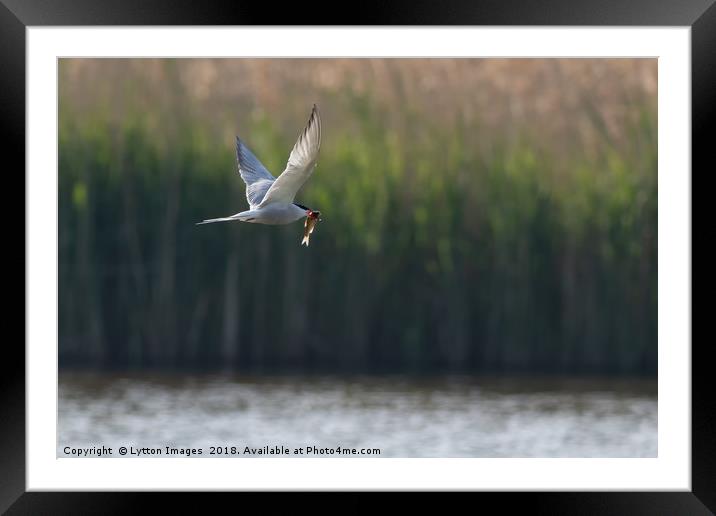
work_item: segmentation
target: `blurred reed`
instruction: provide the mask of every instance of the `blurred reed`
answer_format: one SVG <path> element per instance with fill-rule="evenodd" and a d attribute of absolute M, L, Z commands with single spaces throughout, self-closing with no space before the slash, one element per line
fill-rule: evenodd
<path fill-rule="evenodd" d="M 59 194 L 59 349 L 61 366 L 86 367 L 435 372 L 456 371 L 655 374 L 657 350 L 657 171 L 656 60 L 620 59 L 366 59 L 168 60 L 64 59 L 60 61 Z M 314 101 L 322 108 L 324 135 L 318 169 L 297 200 L 323 213 L 308 250 L 299 246 L 303 226 L 271 227 L 236 223 L 196 227 L 195 221 L 245 210 L 244 186 L 235 170 L 234 135 L 240 135 L 275 176 L 279 174 Z"/>

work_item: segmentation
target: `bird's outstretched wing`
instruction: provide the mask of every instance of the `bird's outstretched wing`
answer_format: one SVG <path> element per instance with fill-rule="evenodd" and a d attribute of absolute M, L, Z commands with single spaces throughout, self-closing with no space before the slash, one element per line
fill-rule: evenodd
<path fill-rule="evenodd" d="M 276 179 L 261 163 L 249 149 L 241 139 L 237 135 L 236 140 L 236 150 L 239 173 L 246 184 L 246 195 L 250 208 L 253 209 L 261 203 L 269 189 Z"/>
<path fill-rule="evenodd" d="M 295 195 L 312 173 L 315 167 L 320 147 L 321 135 L 321 125 L 320 116 L 316 105 L 314 105 L 308 123 L 298 138 L 290 155 L 285 169 L 269 188 L 260 204 L 261 207 L 274 202 L 289 203 L 293 202 Z"/>

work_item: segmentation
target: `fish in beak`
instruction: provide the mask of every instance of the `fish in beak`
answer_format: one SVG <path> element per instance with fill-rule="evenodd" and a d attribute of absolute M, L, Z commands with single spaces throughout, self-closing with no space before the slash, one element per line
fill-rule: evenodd
<path fill-rule="evenodd" d="M 309 209 L 307 212 L 307 216 L 304 223 L 304 231 L 302 243 L 300 244 L 308 246 L 309 242 L 310 234 L 313 232 L 314 228 L 318 221 L 321 221 L 320 216 L 320 211 L 313 211 Z"/>

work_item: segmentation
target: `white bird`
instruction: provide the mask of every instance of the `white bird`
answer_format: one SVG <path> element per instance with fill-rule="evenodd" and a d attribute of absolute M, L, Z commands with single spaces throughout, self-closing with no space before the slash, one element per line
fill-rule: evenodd
<path fill-rule="evenodd" d="M 298 138 L 290 154 L 286 167 L 276 179 L 254 155 L 240 138 L 236 136 L 236 149 L 239 174 L 246 184 L 246 195 L 250 209 L 228 217 L 207 219 L 196 225 L 228 221 L 239 221 L 273 225 L 289 224 L 307 216 L 303 244 L 308 245 L 308 236 L 316 222 L 320 220 L 320 212 L 294 202 L 297 192 L 312 174 L 317 162 L 321 139 L 321 121 L 317 107 L 314 103 L 310 118 Z"/>

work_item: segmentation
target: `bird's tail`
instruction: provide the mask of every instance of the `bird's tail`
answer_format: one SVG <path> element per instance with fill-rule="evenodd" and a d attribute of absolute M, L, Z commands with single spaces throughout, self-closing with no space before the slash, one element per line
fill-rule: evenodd
<path fill-rule="evenodd" d="M 240 220 L 234 217 L 226 217 L 222 218 L 208 219 L 198 223 L 196 225 L 208 224 L 211 223 L 227 221 L 238 220 Z"/>
<path fill-rule="evenodd" d="M 207 224 L 216 222 L 233 221 L 253 222 L 258 214 L 252 210 L 248 210 L 233 215 L 228 217 L 216 218 L 212 219 L 208 219 L 198 223 L 195 225 Z"/>

